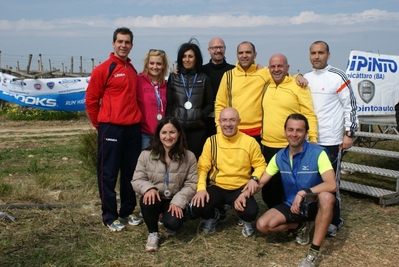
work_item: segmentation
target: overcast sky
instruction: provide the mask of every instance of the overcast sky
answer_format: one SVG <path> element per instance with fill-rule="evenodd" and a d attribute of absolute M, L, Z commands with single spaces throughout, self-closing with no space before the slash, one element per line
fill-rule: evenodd
<path fill-rule="evenodd" d="M 310 70 L 308 51 L 310 44 L 317 40 L 325 40 L 330 46 L 331 57 L 329 64 L 345 69 L 351 49 L 399 56 L 399 5 L 397 0 L 328 1 L 298 0 L 273 1 L 259 0 L 236 1 L 232 0 L 154 0 L 150 1 L 108 0 L 70 0 L 66 1 L 50 0 L 33 1 L 29 0 L 0 0 L 0 39 L 1 65 L 16 67 L 18 61 L 21 68 L 25 70 L 28 63 L 29 54 L 33 54 L 33 63 L 31 69 L 36 69 L 40 54 L 42 55 L 44 68 L 49 70 L 49 59 L 52 63 L 52 67 L 61 68 L 63 62 L 69 69 L 72 55 L 74 59 L 74 71 L 77 72 L 80 62 L 79 57 L 83 56 L 83 67 L 87 72 L 91 72 L 91 58 L 94 58 L 95 64 L 106 60 L 112 50 L 112 33 L 117 27 L 126 26 L 134 32 L 134 46 L 130 56 L 137 69 L 141 72 L 143 59 L 147 49 L 154 48 L 165 50 L 171 62 L 175 62 L 179 45 L 193 37 L 199 40 L 205 63 L 210 59 L 207 50 L 209 38 L 218 36 L 224 39 L 227 47 L 226 56 L 228 63 L 236 64 L 236 46 L 243 41 L 252 41 L 258 51 L 257 62 L 267 67 L 270 56 L 275 53 L 284 53 L 288 58 L 291 73 L 299 70 L 304 73 Z"/>

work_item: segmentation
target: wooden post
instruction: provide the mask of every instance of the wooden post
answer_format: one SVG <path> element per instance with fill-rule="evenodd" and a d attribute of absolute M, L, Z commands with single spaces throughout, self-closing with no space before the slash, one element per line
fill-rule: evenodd
<path fill-rule="evenodd" d="M 0 53 L 0 68 L 2 66 L 1 61 L 1 50 Z"/>
<path fill-rule="evenodd" d="M 92 64 L 92 72 L 94 69 L 94 58 L 91 58 Z"/>
<path fill-rule="evenodd" d="M 49 70 L 52 70 L 51 61 L 51 59 L 49 59 Z"/>
<path fill-rule="evenodd" d="M 19 61 L 17 61 L 17 71 L 20 71 L 20 68 Z"/>
<path fill-rule="evenodd" d="M 80 56 L 80 75 L 84 74 L 83 73 L 82 60 L 82 56 Z"/>
<path fill-rule="evenodd" d="M 62 63 L 62 69 L 63 77 L 65 75 L 64 68 L 64 63 Z"/>
<path fill-rule="evenodd" d="M 39 72 L 43 71 L 42 58 L 42 54 L 39 54 Z"/>
<path fill-rule="evenodd" d="M 32 54 L 29 54 L 28 67 L 27 65 L 26 73 L 28 73 L 29 75 L 30 69 L 30 68 L 32 60 Z"/>
<path fill-rule="evenodd" d="M 70 74 L 73 74 L 73 55 L 71 58 L 71 65 L 70 70 Z"/>

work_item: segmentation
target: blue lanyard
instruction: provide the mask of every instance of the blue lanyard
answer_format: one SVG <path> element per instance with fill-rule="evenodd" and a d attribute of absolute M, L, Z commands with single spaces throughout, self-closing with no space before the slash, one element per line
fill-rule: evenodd
<path fill-rule="evenodd" d="M 167 164 L 166 167 L 166 172 L 165 183 L 168 188 L 169 182 L 169 172 L 170 165 L 168 166 Z"/>
<path fill-rule="evenodd" d="M 197 72 L 194 77 L 194 80 L 191 88 L 189 92 L 186 88 L 185 79 L 184 81 L 184 76 L 181 74 L 180 74 L 183 84 L 185 92 L 186 95 L 188 100 L 190 100 L 192 94 L 193 88 L 197 78 Z"/>
<path fill-rule="evenodd" d="M 154 88 L 155 94 L 157 101 L 157 108 L 158 112 L 161 111 L 163 112 L 163 105 L 159 90 L 159 85 L 157 85 L 152 82 L 150 83 L 152 84 Z"/>

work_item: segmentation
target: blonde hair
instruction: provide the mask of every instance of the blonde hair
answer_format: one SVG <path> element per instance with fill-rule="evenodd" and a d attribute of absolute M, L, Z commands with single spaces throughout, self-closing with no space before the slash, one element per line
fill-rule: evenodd
<path fill-rule="evenodd" d="M 143 71 L 144 75 L 148 75 L 149 71 L 148 70 L 148 64 L 151 56 L 160 56 L 162 60 L 163 64 L 164 67 L 159 76 L 158 78 L 157 76 L 158 81 L 156 81 L 160 84 L 162 84 L 166 83 L 166 80 L 165 79 L 168 72 L 169 65 L 168 60 L 166 53 L 163 50 L 151 49 L 148 51 L 144 60 L 144 64 Z"/>

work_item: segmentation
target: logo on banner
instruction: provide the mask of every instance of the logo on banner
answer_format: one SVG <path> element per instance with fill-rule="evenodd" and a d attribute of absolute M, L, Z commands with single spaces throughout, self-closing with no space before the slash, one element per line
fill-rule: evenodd
<path fill-rule="evenodd" d="M 71 79 L 64 79 L 58 82 L 60 85 L 66 88 L 68 88 L 68 85 L 71 85 L 76 84 L 82 81 L 79 79 L 75 79 L 69 78 Z"/>
<path fill-rule="evenodd" d="M 55 85 L 55 83 L 53 82 L 47 82 L 47 86 L 49 89 L 53 89 Z"/>
<path fill-rule="evenodd" d="M 34 83 L 34 88 L 37 90 L 41 90 L 42 87 L 41 84 L 37 83 L 35 85 Z"/>
<path fill-rule="evenodd" d="M 369 103 L 374 97 L 375 93 L 375 86 L 373 82 L 369 80 L 364 80 L 358 83 L 358 92 L 360 97 L 365 103 Z"/>
<path fill-rule="evenodd" d="M 25 82 L 21 81 L 10 81 L 10 83 L 13 87 L 14 88 L 22 88 L 22 87 L 27 85 Z"/>

